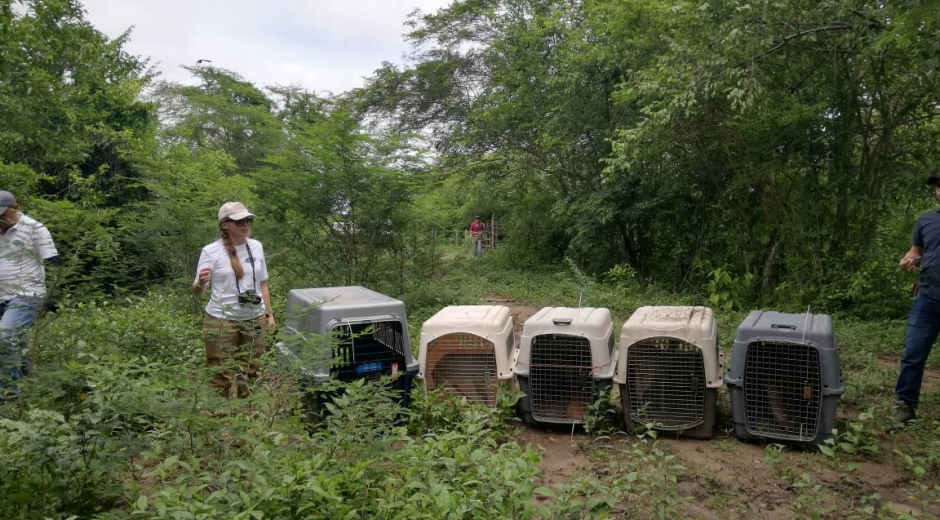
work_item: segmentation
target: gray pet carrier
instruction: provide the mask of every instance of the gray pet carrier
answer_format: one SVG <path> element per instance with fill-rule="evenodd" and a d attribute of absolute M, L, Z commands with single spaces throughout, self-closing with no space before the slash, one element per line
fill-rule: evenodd
<path fill-rule="evenodd" d="M 411 350 L 405 306 L 401 301 L 360 286 L 295 289 L 288 292 L 287 314 L 283 341 L 278 348 L 286 355 L 304 365 L 303 370 L 313 383 L 321 383 L 333 377 L 343 382 L 385 375 L 392 376 L 401 392 L 402 405 L 407 405 L 412 378 L 418 373 L 418 367 Z"/>
<path fill-rule="evenodd" d="M 724 379 L 731 392 L 732 411 L 736 437 L 743 440 L 764 440 L 814 444 L 820 444 L 829 436 L 835 424 L 837 404 L 844 390 L 836 341 L 830 316 L 822 314 L 787 314 L 776 312 L 752 311 L 738 328 L 730 368 Z"/>

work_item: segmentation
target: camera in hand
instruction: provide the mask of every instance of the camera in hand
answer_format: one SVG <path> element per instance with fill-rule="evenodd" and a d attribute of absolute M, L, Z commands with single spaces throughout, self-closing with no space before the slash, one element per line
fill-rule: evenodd
<path fill-rule="evenodd" d="M 259 305 L 262 300 L 255 290 L 247 290 L 238 294 L 238 303 L 244 305 Z"/>

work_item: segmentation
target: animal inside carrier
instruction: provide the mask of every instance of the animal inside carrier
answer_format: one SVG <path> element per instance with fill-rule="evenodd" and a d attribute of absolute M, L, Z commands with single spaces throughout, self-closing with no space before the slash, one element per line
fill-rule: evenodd
<path fill-rule="evenodd" d="M 673 306 L 649 306 L 638 308 L 623 326 L 620 337 L 618 369 L 614 380 L 619 386 L 624 417 L 627 423 L 652 424 L 656 430 L 675 432 L 690 437 L 707 439 L 713 437 L 716 420 L 716 405 L 718 389 L 722 384 L 720 357 L 717 342 L 717 328 L 713 311 L 705 307 Z"/>
<path fill-rule="evenodd" d="M 546 307 L 525 321 L 519 348 L 515 350 L 511 364 L 513 373 L 518 377 L 520 389 L 524 395 L 519 402 L 519 410 L 524 422 L 531 425 L 539 423 L 562 424 L 583 424 L 589 407 L 602 390 L 609 389 L 616 365 L 617 355 L 614 347 L 613 326 L 610 311 L 605 308 L 580 308 Z"/>
<path fill-rule="evenodd" d="M 418 378 L 424 380 L 426 389 L 446 388 L 479 404 L 496 407 L 500 381 L 510 381 L 512 374 L 509 365 L 510 354 L 514 347 L 513 321 L 509 309 L 504 306 L 481 305 L 477 306 L 448 306 L 423 323 L 420 336 L 419 363 Z"/>
<path fill-rule="evenodd" d="M 345 382 L 368 378 L 376 378 L 384 375 L 393 377 L 395 387 L 401 391 L 402 404 L 407 406 L 412 378 L 418 373 L 418 366 L 411 351 L 405 306 L 401 301 L 360 286 L 292 289 L 288 294 L 287 315 L 284 340 L 279 346 L 280 351 L 302 365 L 303 372 L 308 375 L 308 382 L 321 383 L 332 378 Z"/>
<path fill-rule="evenodd" d="M 828 437 L 835 424 L 837 404 L 844 390 L 836 341 L 830 316 L 822 314 L 788 314 L 776 312 L 752 311 L 738 328 L 733 350 L 731 367 L 724 379 L 731 392 L 732 412 L 736 436 L 743 440 L 768 440 L 820 444 Z"/>

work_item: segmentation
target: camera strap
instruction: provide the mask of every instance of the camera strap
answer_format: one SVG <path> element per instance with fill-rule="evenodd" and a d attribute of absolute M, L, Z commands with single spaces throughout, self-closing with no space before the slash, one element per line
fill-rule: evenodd
<path fill-rule="evenodd" d="M 255 268 L 255 262 L 247 240 L 246 240 L 245 244 L 248 258 L 248 262 L 251 264 L 253 284 L 252 291 L 256 292 L 258 291 L 257 284 Z M 236 278 L 236 285 L 237 293 L 240 294 L 242 293 L 239 283 L 237 275 Z"/>

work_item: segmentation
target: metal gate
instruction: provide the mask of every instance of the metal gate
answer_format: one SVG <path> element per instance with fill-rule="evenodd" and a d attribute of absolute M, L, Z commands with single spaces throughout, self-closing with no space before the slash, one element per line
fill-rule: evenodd
<path fill-rule="evenodd" d="M 479 404 L 492 407 L 496 407 L 497 391 L 497 367 L 493 343 L 473 334 L 463 333 L 455 333 L 442 336 L 428 343 L 426 384 L 429 391 L 438 388 L 449 388 L 459 395 L 463 396 Z"/>
<path fill-rule="evenodd" d="M 703 424 L 705 413 L 706 378 L 702 352 L 697 346 L 677 339 L 662 337 L 643 340 L 629 347 L 627 358 L 627 385 L 631 406 L 631 419 L 641 423 L 656 423 L 658 429 L 673 430 L 685 430 Z"/>
<path fill-rule="evenodd" d="M 780 436 L 798 441 L 812 441 L 817 435 L 821 395 L 820 388 L 820 368 L 818 351 L 813 346 L 787 342 L 759 341 L 748 344 L 743 379 L 746 425 L 748 430 L 755 434 Z"/>
<path fill-rule="evenodd" d="M 593 399 L 592 355 L 590 342 L 587 338 L 562 334 L 547 334 L 534 337 L 532 341 L 530 365 L 532 415 L 534 419 L 547 422 L 579 422 L 584 420 L 587 410 Z"/>

